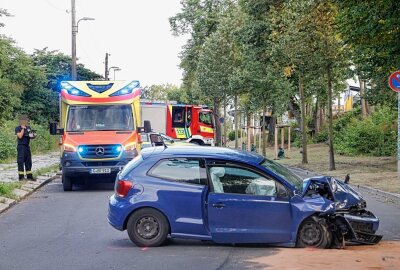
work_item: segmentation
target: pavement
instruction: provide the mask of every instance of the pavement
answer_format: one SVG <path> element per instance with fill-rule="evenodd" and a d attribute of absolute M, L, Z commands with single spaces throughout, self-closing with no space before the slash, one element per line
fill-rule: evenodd
<path fill-rule="evenodd" d="M 40 169 L 59 164 L 60 159 L 60 155 L 59 152 L 51 152 L 53 153 L 49 153 L 40 155 L 36 155 L 32 156 L 32 161 L 33 165 L 32 170 L 34 172 Z M 18 181 L 18 175 L 17 164 L 15 161 L 14 163 L 8 164 L 0 164 L 0 182 L 13 182 Z"/>
<path fill-rule="evenodd" d="M 308 269 L 314 267 L 324 269 L 337 269 L 339 257 L 341 269 L 400 269 L 400 241 L 394 241 L 400 238 L 400 208 L 398 204 L 383 202 L 371 195 L 365 194 L 369 209 L 382 219 L 379 233 L 384 234 L 384 241 L 374 246 L 355 246 L 340 250 L 326 250 L 322 251 L 310 249 L 279 248 L 262 245 L 218 245 L 211 242 L 184 240 L 171 240 L 168 245 L 157 248 L 139 248 L 130 242 L 126 232 L 120 232 L 112 228 L 106 220 L 108 198 L 113 192 L 113 184 L 106 184 L 82 187 L 73 192 L 63 192 L 60 178 L 57 178 L 4 213 L 0 215 L 0 268 L 9 270 L 18 269 L 126 269 L 275 269 Z"/>

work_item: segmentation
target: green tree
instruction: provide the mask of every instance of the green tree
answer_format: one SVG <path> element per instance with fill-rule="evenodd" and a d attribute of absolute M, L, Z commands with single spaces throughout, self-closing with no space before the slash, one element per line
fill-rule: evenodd
<path fill-rule="evenodd" d="M 221 15 L 233 1 L 227 0 L 181 0 L 182 9 L 181 12 L 170 18 L 169 21 L 174 35 L 179 35 L 190 34 L 190 38 L 184 46 L 180 55 L 181 61 L 180 66 L 183 70 L 183 80 L 182 89 L 185 94 L 186 98 L 189 103 L 196 103 L 198 102 L 205 103 L 209 102 L 209 100 L 200 89 L 197 80 L 197 66 L 199 61 L 199 57 L 202 51 L 202 47 L 206 40 L 218 27 Z"/>
<path fill-rule="evenodd" d="M 175 85 L 171 84 L 164 84 L 160 85 L 156 85 L 146 86 L 142 89 L 141 95 L 141 98 L 146 99 L 155 100 L 172 101 L 176 101 L 179 103 L 184 103 L 184 97 L 185 99 L 184 93 L 180 88 Z"/>
<path fill-rule="evenodd" d="M 340 1 L 336 1 L 339 8 L 339 13 L 336 20 L 345 43 L 352 51 L 352 61 L 355 67 L 355 72 L 361 80 L 366 80 L 369 86 L 366 90 L 366 97 L 371 104 L 387 104 L 395 108 L 397 95 L 392 91 L 388 91 L 387 81 L 389 74 L 400 67 L 400 15 L 400 6 L 398 0 L 366 0 L 362 1 L 352 0 Z"/>
<path fill-rule="evenodd" d="M 55 91 L 59 91 L 59 82 L 65 80 L 69 80 L 71 71 L 71 56 L 62 53 L 56 50 L 48 50 L 48 48 L 44 48 L 40 50 L 36 49 L 32 56 L 33 62 L 36 67 L 40 67 L 45 73 L 47 81 L 46 87 Z M 82 64 L 77 64 L 77 80 L 103 80 L 104 78 L 99 74 L 88 69 Z"/>
<path fill-rule="evenodd" d="M 12 16 L 6 9 L 0 8 L 0 18 L 3 17 L 8 17 Z M 0 23 L 0 28 L 5 26 L 5 24 L 1 22 Z"/>

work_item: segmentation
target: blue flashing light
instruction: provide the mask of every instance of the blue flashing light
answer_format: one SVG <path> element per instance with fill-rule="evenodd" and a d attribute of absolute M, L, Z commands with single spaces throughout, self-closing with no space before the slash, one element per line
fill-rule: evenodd
<path fill-rule="evenodd" d="M 133 90 L 140 87 L 140 85 L 139 81 L 133 81 L 121 89 L 114 93 L 108 96 L 110 96 L 110 97 L 114 96 L 118 96 L 123 95 L 130 94 L 134 91 Z"/>
<path fill-rule="evenodd" d="M 79 93 L 80 92 L 76 89 L 74 89 L 69 92 L 74 95 L 78 95 Z"/>
<path fill-rule="evenodd" d="M 79 146 L 78 148 L 78 152 L 81 153 L 83 153 L 85 150 L 83 146 Z"/>
<path fill-rule="evenodd" d="M 61 82 L 61 86 L 62 88 L 67 90 L 67 91 L 73 88 L 73 86 L 66 82 Z"/>
<path fill-rule="evenodd" d="M 61 82 L 61 86 L 63 90 L 65 90 L 68 94 L 76 96 L 90 97 L 91 95 L 88 94 L 80 90 L 69 83 L 67 82 Z"/>

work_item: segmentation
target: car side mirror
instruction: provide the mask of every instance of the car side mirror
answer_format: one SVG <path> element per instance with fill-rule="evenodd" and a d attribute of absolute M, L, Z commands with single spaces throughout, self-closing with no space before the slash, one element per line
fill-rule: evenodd
<path fill-rule="evenodd" d="M 276 190 L 277 188 L 277 197 L 282 198 L 286 198 L 288 197 L 288 193 L 285 187 L 280 185 L 281 184 L 278 184 Z"/>
<path fill-rule="evenodd" d="M 164 144 L 164 142 L 162 136 L 158 134 L 150 134 L 150 139 L 151 143 L 155 146 L 163 146 Z"/>
<path fill-rule="evenodd" d="M 51 135 L 62 135 L 64 134 L 64 130 L 63 128 L 59 129 L 57 127 L 57 123 L 55 122 L 51 122 L 49 126 L 49 131 Z"/>

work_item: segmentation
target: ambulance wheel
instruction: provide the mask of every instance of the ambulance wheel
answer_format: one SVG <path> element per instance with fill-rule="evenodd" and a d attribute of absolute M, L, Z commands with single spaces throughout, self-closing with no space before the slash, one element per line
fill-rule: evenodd
<path fill-rule="evenodd" d="M 196 145 L 203 145 L 203 142 L 199 140 L 193 140 L 189 142 L 193 144 Z"/>
<path fill-rule="evenodd" d="M 68 177 L 63 174 L 62 177 L 63 190 L 66 191 L 72 191 L 72 187 L 73 185 L 71 177 Z"/>

